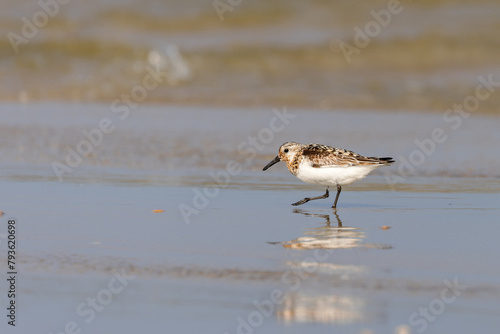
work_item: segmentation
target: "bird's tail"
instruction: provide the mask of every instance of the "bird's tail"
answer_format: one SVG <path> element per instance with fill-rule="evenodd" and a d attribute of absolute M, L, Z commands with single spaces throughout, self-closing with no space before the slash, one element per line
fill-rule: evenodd
<path fill-rule="evenodd" d="M 379 158 L 375 158 L 386 164 L 390 164 L 395 162 L 392 157 L 377 157 Z"/>

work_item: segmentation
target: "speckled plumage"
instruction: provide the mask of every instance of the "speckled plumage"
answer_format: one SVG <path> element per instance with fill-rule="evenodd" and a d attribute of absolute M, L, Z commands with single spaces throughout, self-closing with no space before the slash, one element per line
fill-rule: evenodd
<path fill-rule="evenodd" d="M 334 206 L 335 207 L 341 190 L 341 186 L 351 184 L 366 177 L 370 172 L 379 167 L 389 165 L 394 161 L 389 157 L 380 158 L 374 157 L 366 157 L 358 154 L 352 151 L 319 144 L 309 144 L 305 145 L 294 142 L 285 142 L 279 149 L 278 156 L 266 166 L 262 170 L 266 170 L 271 166 L 280 161 L 285 161 L 290 172 L 301 180 L 307 183 L 329 186 L 336 186 L 338 191 Z M 299 205 L 313 199 L 325 198 L 328 197 L 328 187 L 326 194 L 316 198 L 308 198 L 293 204 Z"/>
<path fill-rule="evenodd" d="M 388 158 L 366 157 L 349 150 L 318 144 L 309 144 L 305 145 L 294 142 L 286 142 L 280 147 L 278 157 L 287 163 L 288 168 L 293 175 L 297 175 L 300 164 L 306 161 L 310 163 L 313 168 L 330 167 L 344 167 L 366 165 L 388 165 L 392 162 L 392 158 Z M 295 153 L 293 155 L 289 155 L 290 151 Z M 285 153 L 285 149 L 290 150 Z"/>

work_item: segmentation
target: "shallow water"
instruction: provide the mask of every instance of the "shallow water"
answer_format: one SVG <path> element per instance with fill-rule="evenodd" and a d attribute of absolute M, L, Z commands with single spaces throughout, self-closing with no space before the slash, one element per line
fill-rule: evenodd
<path fill-rule="evenodd" d="M 80 106 L 55 104 L 7 105 L 0 106 L 3 160 L 0 178 L 2 186 L 1 225 L 5 234 L 7 220 L 14 217 L 18 222 L 19 260 L 18 326 L 15 331 L 1 323 L 4 332 L 35 332 L 59 333 L 68 325 L 93 333 L 155 331 L 167 328 L 173 332 L 268 333 L 284 332 L 397 333 L 427 333 L 493 331 L 500 325 L 498 250 L 500 181 L 497 168 L 500 157 L 495 155 L 499 124 L 496 118 L 473 115 L 458 130 L 448 129 L 440 115 L 429 115 L 339 111 L 329 113 L 287 108 L 289 123 L 270 137 L 262 135 L 277 115 L 273 110 L 150 106 L 135 109 L 122 121 L 105 105 Z M 363 154 L 393 156 L 399 161 L 360 182 L 344 188 L 336 213 L 330 209 L 333 199 L 313 201 L 297 208 L 289 205 L 303 197 L 322 194 L 324 189 L 300 183 L 281 163 L 264 172 L 260 169 L 275 156 L 279 144 L 291 139 L 303 142 L 318 142 L 352 149 Z M 94 129 L 103 118 L 110 118 L 116 126 L 88 156 L 59 182 L 51 164 L 55 161 L 63 162 L 70 146 L 75 150 L 85 137 L 81 131 Z M 422 140 L 436 127 L 444 127 L 450 139 L 436 146 L 435 152 L 400 182 L 390 183 L 391 176 L 398 176 L 402 158 L 410 160 L 417 139 Z M 249 137 L 257 138 L 261 138 L 253 156 L 249 154 Z M 242 170 L 226 167 L 229 160 L 233 160 Z M 126 283 L 121 290 L 117 284 L 117 274 Z M 6 273 L 6 262 L 1 260 L 1 271 Z M 0 300 L 6 304 L 8 298 L 2 293 Z M 1 253 L 6 254 L 5 243 L 1 243 Z"/>
<path fill-rule="evenodd" d="M 85 331 L 96 333 L 116 332 L 133 333 L 147 325 L 152 331 L 167 327 L 172 331 L 237 333 L 239 317 L 256 325 L 255 332 L 302 332 L 309 329 L 318 332 L 360 333 L 362 329 L 370 329 L 375 333 L 389 333 L 399 326 L 410 326 L 416 333 L 421 327 L 419 315 L 411 322 L 408 318 L 421 307 L 428 307 L 452 281 L 457 280 L 459 287 L 466 286 L 428 326 L 427 333 L 454 332 L 465 333 L 464 328 L 480 328 L 486 332 L 499 326 L 500 271 L 497 264 L 499 224 L 498 194 L 489 192 L 391 191 L 346 189 L 342 194 L 336 215 L 329 207 L 331 199 L 307 203 L 298 209 L 288 205 L 300 197 L 318 192 L 310 189 L 253 189 L 249 187 L 225 189 L 187 223 L 180 214 L 178 204 L 192 202 L 193 190 L 189 187 L 116 185 L 103 183 L 4 182 L 2 184 L 3 194 L 2 207 L 8 214 L 1 219 L 5 228 L 6 218 L 17 218 L 20 255 L 18 330 L 52 332 L 60 331 L 68 321 L 75 321 Z M 108 284 L 114 272 L 122 270 L 133 277 L 127 286 L 87 324 L 88 316 L 77 313 L 76 308 L 89 297 L 96 297 Z M 274 290 L 284 293 L 279 303 L 268 303 Z M 254 302 L 265 305 L 261 325 Z M 164 209 L 164 213 L 152 213 L 152 209 Z"/>
<path fill-rule="evenodd" d="M 229 10 L 220 18 L 211 1 L 107 0 L 71 1 L 32 33 L 23 35 L 23 27 L 39 13 L 45 14 L 37 1 L 19 1 L 4 1 L 0 15 L 0 64 L 2 71 L 0 82 L 0 98 L 4 101 L 34 102 L 38 101 L 111 102 L 142 83 L 148 68 L 159 66 L 162 72 L 167 72 L 160 86 L 148 92 L 148 101 L 208 105 L 263 105 L 282 104 L 327 110 L 347 108 L 371 108 L 383 110 L 431 110 L 444 111 L 474 92 L 479 76 L 493 75 L 497 83 L 500 45 L 497 36 L 500 8 L 498 1 L 402 1 L 399 13 L 390 16 L 387 23 L 361 45 L 355 43 L 356 29 L 365 30 L 367 25 L 377 23 L 371 12 L 387 11 L 388 1 L 374 1 L 243 1 Z M 493 94 L 482 102 L 477 112 L 498 114 L 500 94 Z M 356 52 L 347 57 L 340 46 L 342 42 L 357 48 Z M 13 46 L 8 34 L 16 34 L 25 40 Z"/>

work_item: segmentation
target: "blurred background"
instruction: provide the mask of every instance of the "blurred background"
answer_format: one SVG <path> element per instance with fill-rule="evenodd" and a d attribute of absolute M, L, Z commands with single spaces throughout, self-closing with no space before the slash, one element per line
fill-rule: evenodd
<path fill-rule="evenodd" d="M 495 72 L 500 66 L 500 2 L 492 0 L 435 0 L 401 1 L 397 10 L 378 32 L 372 25 L 374 34 L 366 46 L 353 53 L 349 62 L 340 46 L 342 42 L 355 47 L 356 26 L 364 31 L 367 23 L 374 20 L 373 13 L 388 9 L 388 1 L 311 0 L 307 1 L 273 0 L 235 1 L 179 0 L 135 0 L 123 1 L 103 0 L 71 1 L 66 4 L 48 0 L 44 10 L 38 1 L 4 0 L 0 17 L 0 100 L 16 102 L 55 101 L 108 103 L 141 82 L 147 65 L 176 60 L 177 75 L 150 93 L 145 103 L 247 106 L 279 105 L 296 106 L 323 110 L 346 109 L 368 109 L 432 111 L 443 111 L 475 90 L 478 74 Z M 481 103 L 480 113 L 498 113 L 500 93 Z M 31 30 L 24 18 L 32 24 Z"/>

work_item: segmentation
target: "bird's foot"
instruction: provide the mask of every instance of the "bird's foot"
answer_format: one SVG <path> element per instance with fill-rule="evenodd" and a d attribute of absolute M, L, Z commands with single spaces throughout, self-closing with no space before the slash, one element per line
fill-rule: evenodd
<path fill-rule="evenodd" d="M 301 205 L 311 200 L 310 198 L 305 198 L 297 202 L 293 203 L 292 202 L 292 206 L 296 206 Z"/>

